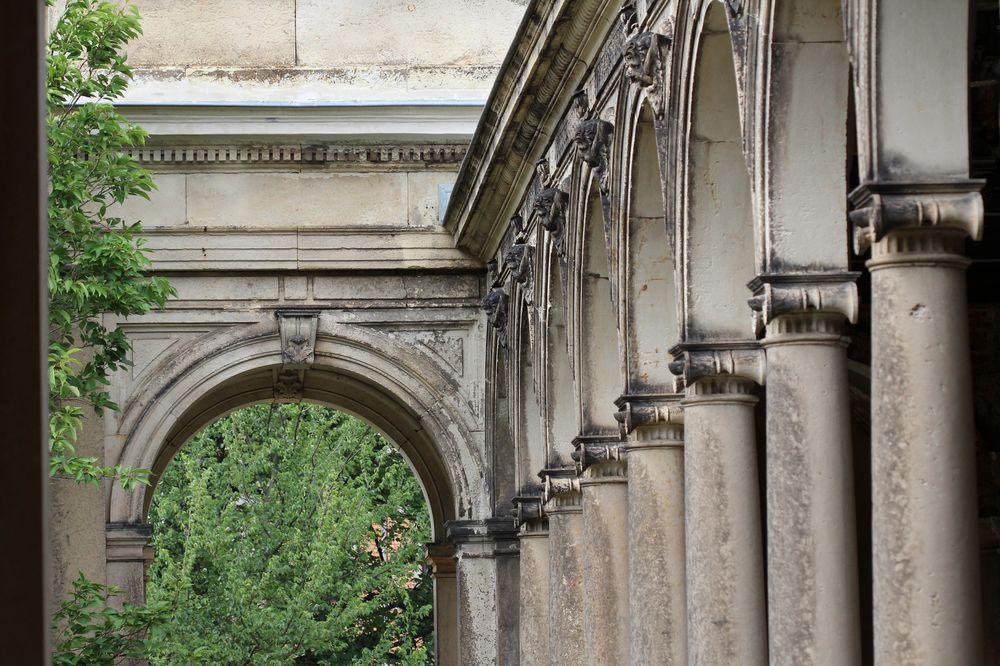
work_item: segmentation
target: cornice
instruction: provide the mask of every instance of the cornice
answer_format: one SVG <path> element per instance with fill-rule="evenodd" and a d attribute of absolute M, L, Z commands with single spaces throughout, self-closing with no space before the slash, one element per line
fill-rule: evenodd
<path fill-rule="evenodd" d="M 152 145 L 129 149 L 127 153 L 144 166 L 156 169 L 194 168 L 198 169 L 229 168 L 252 169 L 278 167 L 361 170 L 374 170 L 446 167 L 457 168 L 464 158 L 467 150 L 467 144 L 449 143 L 445 144 L 413 144 L 365 146 L 357 145 L 280 144 L 260 145 Z"/>
<path fill-rule="evenodd" d="M 421 102 L 308 105 L 212 104 L 125 104 L 117 106 L 117 110 L 130 121 L 141 125 L 151 136 L 153 142 L 193 143 L 255 140 L 275 142 L 283 140 L 294 142 L 350 141 L 354 138 L 370 140 L 375 135 L 383 142 L 408 141 L 467 141 L 474 131 L 483 111 L 482 103 L 474 101 Z"/>
<path fill-rule="evenodd" d="M 445 228 L 454 234 L 458 247 L 485 260 L 495 252 L 520 195 L 535 173 L 535 165 L 544 152 L 559 123 L 610 31 L 615 28 L 620 3 L 612 0 L 532 0 L 495 84 L 456 184 L 445 220 Z"/>

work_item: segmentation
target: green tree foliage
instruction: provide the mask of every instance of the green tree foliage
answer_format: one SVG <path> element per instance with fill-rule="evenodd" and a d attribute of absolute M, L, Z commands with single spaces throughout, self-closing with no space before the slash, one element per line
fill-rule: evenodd
<path fill-rule="evenodd" d="M 144 143 L 144 130 L 126 121 L 111 104 L 122 96 L 133 75 L 123 52 L 127 43 L 141 33 L 139 14 L 133 5 L 95 0 L 69 0 L 48 41 L 47 73 L 49 191 L 48 214 L 49 264 L 48 276 L 49 310 L 50 461 L 52 474 L 66 475 L 79 481 L 96 483 L 102 478 L 116 475 L 126 487 L 144 478 L 141 471 L 100 466 L 97 459 L 77 455 L 75 445 L 87 405 L 99 415 L 106 409 L 117 409 L 107 390 L 112 372 L 127 364 L 130 347 L 123 330 L 102 324 L 105 315 L 124 317 L 143 314 L 163 305 L 173 292 L 165 278 L 147 276 L 150 265 L 140 234 L 141 225 L 114 215 L 114 206 L 135 195 L 147 198 L 154 185 L 150 174 L 124 151 Z"/>
<path fill-rule="evenodd" d="M 123 52 L 126 44 L 141 33 L 137 9 L 121 3 L 92 0 L 68 0 L 47 44 L 48 233 L 50 473 L 96 484 L 103 478 L 116 477 L 126 488 L 146 478 L 140 470 L 101 466 L 96 458 L 78 455 L 75 446 L 88 405 L 97 414 L 116 407 L 107 390 L 112 372 L 128 363 L 129 343 L 121 330 L 103 325 L 105 314 L 121 317 L 142 314 L 161 306 L 173 292 L 165 279 L 147 276 L 149 262 L 142 245 L 140 225 L 113 215 L 113 207 L 131 196 L 147 197 L 154 186 L 150 175 L 124 151 L 143 142 L 146 134 L 117 113 L 111 103 L 122 95 L 132 76 Z M 53 619 L 53 662 L 59 666 L 112 664 L 144 652 L 143 633 L 166 611 L 161 605 L 112 607 L 107 602 L 117 589 L 86 580 L 82 575 L 75 581 L 72 595 L 61 603 Z"/>
<path fill-rule="evenodd" d="M 420 487 L 402 456 L 381 436 L 356 418 L 316 405 L 271 405 L 247 407 L 214 423 L 185 445 L 168 467 L 156 491 L 150 513 L 156 555 L 150 570 L 148 598 L 174 607 L 169 620 L 150 630 L 149 645 L 152 664 L 426 664 L 432 629 L 432 582 L 423 562 L 423 546 L 430 540 L 429 515 Z"/>

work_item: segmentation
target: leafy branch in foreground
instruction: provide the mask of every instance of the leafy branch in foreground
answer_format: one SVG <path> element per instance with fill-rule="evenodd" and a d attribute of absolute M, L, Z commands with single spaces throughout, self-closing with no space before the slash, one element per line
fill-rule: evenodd
<path fill-rule="evenodd" d="M 74 582 L 72 595 L 61 603 L 53 618 L 53 633 L 55 637 L 55 648 L 52 662 L 54 666 L 83 666 L 115 664 L 126 658 L 142 658 L 145 653 L 144 638 L 149 628 L 162 620 L 169 607 L 163 603 L 144 606 L 125 605 L 119 610 L 108 605 L 108 597 L 120 592 L 115 588 L 102 585 L 89 581 L 82 575 Z"/>
<path fill-rule="evenodd" d="M 133 76 L 124 53 L 126 43 L 141 34 L 139 14 L 134 6 L 98 0 L 70 0 L 49 37 L 47 55 L 49 196 L 48 211 L 49 262 L 48 273 L 49 304 L 50 470 L 53 475 L 64 475 L 81 482 L 97 483 L 101 478 L 116 477 L 126 488 L 146 480 L 148 474 L 142 470 L 101 466 L 96 458 L 77 455 L 76 442 L 83 425 L 84 409 L 89 406 L 98 415 L 117 408 L 108 391 L 111 374 L 129 364 L 130 343 L 121 329 L 104 325 L 105 316 L 129 317 L 162 307 L 174 292 L 165 278 L 147 276 L 150 266 L 138 222 L 130 223 L 112 212 L 132 195 L 147 198 L 154 187 L 151 175 L 128 154 L 126 149 L 144 144 L 146 133 L 119 114 L 111 103 L 121 97 Z"/>

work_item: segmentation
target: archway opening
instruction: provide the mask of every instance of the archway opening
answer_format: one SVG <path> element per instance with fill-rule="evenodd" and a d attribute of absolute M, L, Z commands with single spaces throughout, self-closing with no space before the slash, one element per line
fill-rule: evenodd
<path fill-rule="evenodd" d="M 706 13 L 698 47 L 691 101 L 691 115 L 688 156 L 686 248 L 686 270 L 684 339 L 689 342 L 747 339 L 751 330 L 747 313 L 748 283 L 755 277 L 754 240 L 750 175 L 744 158 L 735 68 L 724 2 L 712 2 Z"/>
<path fill-rule="evenodd" d="M 573 465 L 572 455 L 573 447 L 572 443 L 579 431 L 578 427 L 574 378 L 568 346 L 567 313 L 565 289 L 560 262 L 553 251 L 549 258 L 547 290 L 548 295 L 545 316 L 546 324 L 544 328 L 546 360 L 544 364 L 546 389 L 544 406 L 547 466 L 554 468 Z"/>
<path fill-rule="evenodd" d="M 155 557 L 149 570 L 147 601 L 170 607 L 170 619 L 154 628 L 148 639 L 154 663 L 287 664 L 390 663 L 405 657 L 408 663 L 428 663 L 433 641 L 433 585 L 423 552 L 431 531 L 429 511 L 418 479 L 395 445 L 362 420 L 320 404 L 271 402 L 241 408 L 216 420 L 184 444 L 157 482 L 149 514 Z"/>
<path fill-rule="evenodd" d="M 582 217 L 583 225 L 582 233 L 581 270 L 576 272 L 579 308 L 577 320 L 579 346 L 576 378 L 580 397 L 579 414 L 582 435 L 617 435 L 618 425 L 614 419 L 615 401 L 621 394 L 624 384 L 619 363 L 618 334 L 616 315 L 612 302 L 611 269 L 606 244 L 605 223 L 597 180 L 592 178 Z"/>
<path fill-rule="evenodd" d="M 526 495 L 541 489 L 538 474 L 546 465 L 541 418 L 535 385 L 535 377 L 528 307 L 525 303 L 519 310 L 516 322 L 518 328 L 517 343 L 518 362 L 517 367 L 516 425 L 515 436 L 517 451 L 516 461 L 519 490 Z"/>
<path fill-rule="evenodd" d="M 632 144 L 625 247 L 628 261 L 624 262 L 625 307 L 620 308 L 624 318 L 627 376 L 627 393 L 672 393 L 673 377 L 669 370 L 669 349 L 676 343 L 679 332 L 677 320 L 677 298 L 674 270 L 674 244 L 671 240 L 665 217 L 664 181 L 661 171 L 653 111 L 645 102 L 637 115 Z"/>

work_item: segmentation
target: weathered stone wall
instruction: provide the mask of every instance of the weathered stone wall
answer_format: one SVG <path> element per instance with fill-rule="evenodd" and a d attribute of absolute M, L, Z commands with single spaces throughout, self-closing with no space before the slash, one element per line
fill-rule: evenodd
<path fill-rule="evenodd" d="M 136 0 L 146 33 L 129 48 L 130 61 L 137 66 L 137 80 L 128 93 L 127 102 L 148 104 L 234 102 L 305 103 L 329 103 L 333 101 L 480 100 L 487 95 L 510 42 L 527 0 L 256 0 L 251 3 L 242 0 Z"/>

